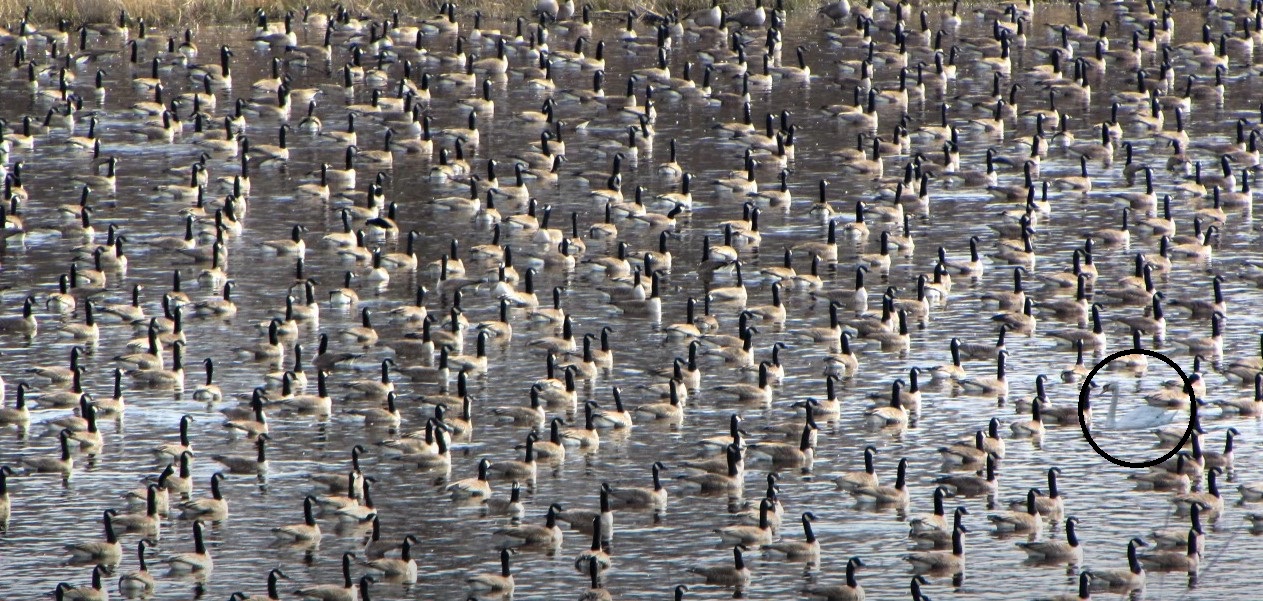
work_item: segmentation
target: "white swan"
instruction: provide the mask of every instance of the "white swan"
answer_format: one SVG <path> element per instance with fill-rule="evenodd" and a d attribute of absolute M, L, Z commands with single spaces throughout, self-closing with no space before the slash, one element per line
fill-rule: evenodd
<path fill-rule="evenodd" d="M 1104 384 L 1103 389 L 1113 391 L 1105 428 L 1109 429 L 1122 430 L 1136 430 L 1160 427 L 1173 422 L 1184 412 L 1147 405 L 1142 405 L 1131 410 L 1119 417 L 1117 413 L 1121 387 L 1115 381 Z"/>

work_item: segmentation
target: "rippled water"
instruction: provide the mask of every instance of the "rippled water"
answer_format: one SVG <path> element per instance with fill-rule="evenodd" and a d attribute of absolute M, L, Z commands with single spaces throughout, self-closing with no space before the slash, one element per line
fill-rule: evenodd
<path fill-rule="evenodd" d="M 287 169 L 254 171 L 246 233 L 226 241 L 239 311 L 232 320 L 188 317 L 186 394 L 129 388 L 125 420 L 104 422 L 105 448 L 94 457 L 79 457 L 68 485 L 46 476 L 11 478 L 14 518 L 0 540 L 0 597 L 44 597 L 60 581 L 87 583 L 90 568 L 64 566 L 63 544 L 100 539 L 100 511 L 124 505 L 119 495 L 162 468 L 148 449 L 174 439 L 181 414 L 193 415 L 195 497 L 205 496 L 215 454 L 251 454 L 251 442 L 225 433 L 219 408 L 191 400 L 202 358 L 212 357 L 226 397 L 247 399 L 268 367 L 235 359 L 232 349 L 258 337 L 255 325 L 283 304 L 294 261 L 261 248 L 256 241 L 287 237 L 294 222 L 308 226 L 306 275 L 319 280 L 322 301 L 354 265 L 313 244 L 341 224 L 329 205 L 296 199 L 291 191 L 324 161 L 339 166 L 343 147 L 293 132 Z M 326 423 L 272 414 L 267 477 L 229 476 L 224 486 L 231 516 L 206 531 L 216 570 L 205 583 L 162 577 L 154 598 L 224 598 L 237 589 L 262 593 L 268 568 L 280 565 L 293 579 L 280 589 L 337 582 L 341 552 L 360 549 L 364 529 L 321 518 L 325 536 L 317 550 L 273 547 L 269 528 L 299 521 L 309 473 L 346 472 L 352 445 L 362 443 L 385 540 L 416 534 L 421 577 L 415 585 L 378 584 L 373 599 L 462 598 L 467 574 L 496 570 L 496 530 L 508 522 L 450 502 L 439 477 L 384 458 L 374 443 L 389 436 L 345 411 L 376 404 L 343 399 L 353 380 L 375 378 L 380 360 L 390 355 L 386 309 L 411 302 L 417 283 L 437 289 L 432 268 L 415 273 L 395 272 L 385 290 L 359 285 L 360 306 L 372 307 L 384 342 L 366 350 L 335 338 L 333 349 L 363 354 L 330 376 L 336 414 Z M 830 476 L 861 467 L 864 445 L 877 446 L 877 470 L 888 484 L 898 459 L 907 457 L 912 516 L 931 510 L 932 479 L 944 472 L 937 448 L 986 426 L 988 418 L 1023 419 L 1011 401 L 1030 398 L 1037 373 L 1053 376 L 1048 392 L 1055 404 L 1074 404 L 1079 390 L 1056 377 L 1075 357 L 1046 336 L 1008 336 L 1010 403 L 926 384 L 921 417 L 914 427 L 894 435 L 865 427 L 861 410 L 911 368 L 945 363 L 952 336 L 983 343 L 995 336 L 983 292 L 1010 288 L 1011 271 L 996 262 L 978 282 L 958 277 L 949 303 L 912 331 L 911 351 L 899 355 L 865 347 L 858 375 L 841 383 L 842 417 L 822 424 L 813 471 L 780 470 L 785 540 L 801 539 L 797 514 L 811 510 L 823 549 L 818 566 L 746 553 L 755 577 L 746 596 L 791 599 L 806 582 L 841 582 L 848 557 L 864 558 L 860 579 L 870 598 L 905 598 L 910 571 L 900 557 L 908 550 L 904 516 L 856 507 Z M 827 349 L 796 334 L 828 323 L 827 302 L 787 290 L 788 321 L 783 329 L 761 324 L 755 345 L 763 358 L 774 341 L 783 341 L 786 376 L 770 406 L 733 405 L 709 389 L 750 376 L 711 362 L 680 429 L 641 423 L 623 437 L 604 431 L 597 451 L 570 450 L 565 463 L 544 468 L 525 496 L 528 522 L 539 523 L 549 503 L 595 508 L 600 482 L 649 485 L 651 462 L 663 460 L 672 501 L 664 514 L 618 512 L 607 587 L 621 598 L 665 598 L 676 583 L 699 584 L 687 566 L 731 558 L 712 530 L 738 521 L 733 513 L 761 499 L 767 466 L 750 460 L 743 500 L 696 496 L 674 481 L 698 438 L 723 435 L 731 413 L 740 412 L 753 439 L 803 420 L 790 403 L 825 394 L 821 363 Z M 774 93 L 753 93 L 754 118 L 788 109 L 798 129 L 789 211 L 763 211 L 761 252 L 744 257 L 752 305 L 770 301 L 769 285 L 754 285 L 757 266 L 779 264 L 783 247 L 825 235 L 820 219 L 807 213 L 820 178 L 830 179 L 830 199 L 843 208 L 874 197 L 875 183 L 839 172 L 827 153 L 851 145 L 856 131 L 823 117 L 817 107 L 851 99 L 832 79 L 833 60 L 860 58 L 861 50 L 826 44 L 823 25 L 805 15 L 791 19 L 786 46 L 803 44 L 817 77 L 808 88 L 779 83 Z M 18 381 L 49 389 L 29 368 L 65 364 L 71 345 L 57 339 L 58 324 L 80 322 L 83 314 L 46 315 L 41 306 L 80 240 L 59 237 L 55 206 L 77 200 L 77 187 L 66 176 L 87 172 L 88 156 L 63 144 L 61 131 L 10 157 L 25 161 L 27 240 L 8 244 L 0 277 L 7 314 L 16 313 L 26 292 L 36 290 L 40 335 L 30 344 L 8 335 L 0 362 L 11 402 Z M 1051 427 L 1041 448 L 1012 439 L 999 469 L 1000 499 L 1020 498 L 1029 486 L 1044 487 L 1047 467 L 1060 466 L 1068 514 L 1079 517 L 1087 567 L 1123 567 L 1127 539 L 1184 521 L 1172 515 L 1167 493 L 1133 491 L 1130 473 L 1093 453 L 1077 427 Z M 671 242 L 676 264 L 663 287 L 664 323 L 682 322 L 685 300 L 704 294 L 695 267 L 704 234 L 720 239 L 717 222 L 740 217 L 740 201 L 718 196 L 708 181 L 741 167 L 741 147 L 719 139 L 711 125 L 740 117 L 739 106 L 716 109 L 660 97 L 655 144 L 625 175 L 624 189 L 670 190 L 652 166 L 667 159 L 667 140 L 679 140 L 681 161 L 695 174 L 694 209 Z M 180 233 L 182 202 L 154 199 L 153 186 L 180 181 L 157 172 L 196 160 L 197 146 L 135 143 L 125 107 L 143 98 L 130 88 L 125 56 L 105 56 L 76 70 L 84 86 L 99 66 L 109 85 L 101 113 L 104 153 L 120 157 L 118 194 L 95 199 L 97 231 L 114 222 L 133 240 Z M 542 299 L 553 286 L 566 286 L 563 302 L 580 334 L 612 325 L 616 368 L 582 391 L 609 408 L 611 385 L 619 385 L 629 406 L 654 400 L 647 373 L 686 353 L 684 345 L 664 342 L 657 324 L 618 314 L 580 266 L 572 274 L 548 267 L 535 280 Z M 544 375 L 544 357 L 526 343 L 553 330 L 515 316 L 513 343 L 490 347 L 491 374 L 473 380 L 477 433 L 454 453 L 450 481 L 474 475 L 479 458 L 517 459 L 527 430 L 494 424 L 486 409 L 526 404 L 529 382 Z M 968 506 L 967 569 L 962 580 L 936 576 L 924 590 L 935 598 L 1010 599 L 1073 591 L 1077 577 L 1063 565 L 1031 566 L 1009 538 L 988 533 L 984 499 L 948 500 Z M 970 234 L 991 248 L 998 213 L 1020 205 L 996 202 L 981 188 L 952 187 L 934 180 L 930 216 L 913 220 L 916 253 L 895 255 L 888 282 L 909 297 L 943 245 L 954 258 L 965 256 Z M 1224 344 L 1225 358 L 1256 356 L 1260 295 L 1229 260 L 1260 259 L 1250 212 L 1237 210 L 1223 230 L 1211 266 L 1180 260 L 1159 286 L 1172 298 L 1209 298 L 1209 272 L 1229 274 L 1223 289 L 1231 304 Z M 1150 573 L 1144 599 L 1221 599 L 1250 593 L 1259 540 L 1249 533 L 1232 485 L 1224 485 L 1230 506 L 1210 531 L 1200 575 Z M 433 209 L 429 198 L 465 194 L 464 184 L 431 182 L 428 161 L 398 153 L 384 190 L 398 204 L 400 225 L 423 232 L 417 252 L 424 262 L 436 260 L 456 237 L 467 248 L 491 241 L 490 229 Z M 1086 233 L 1118 222 L 1111 191 L 1124 189 L 1120 160 L 1096 177 L 1091 195 L 1052 192 L 1053 214 L 1040 224 L 1038 274 L 1059 272 Z M 560 186 L 531 188 L 562 224 L 577 210 L 581 229 L 602 217 L 575 171 L 608 170 L 610 158 L 591 149 L 620 123 L 602 110 L 566 107 L 559 112 L 570 128 L 590 119 L 588 132 L 566 131 L 567 160 Z M 571 598 L 588 585 L 571 564 L 589 536 L 571 530 L 555 555 L 525 549 L 513 558 L 519 598 Z M 178 267 L 195 301 L 220 294 L 196 285 L 196 268 L 171 253 L 130 242 L 128 274 L 109 279 L 110 296 L 124 302 L 133 284 L 141 283 L 150 314 Z M 497 115 L 483 118 L 477 170 L 488 156 L 506 162 L 537 135 L 510 117 L 543 101 L 513 76 L 493 87 Z M 1224 107 L 1197 102 L 1187 126 L 1195 139 L 1229 140 L 1232 118 L 1257 116 L 1250 79 L 1231 85 Z M 246 30 L 206 28 L 199 35 L 203 60 L 211 60 L 214 41 L 230 42 L 236 51 L 236 92 L 218 92 L 220 111 L 267 71 L 267 53 L 242 42 Z M 85 358 L 85 390 L 109 397 L 113 359 L 139 330 L 110 323 Z M 1218 448 L 1229 425 L 1241 431 L 1233 482 L 1257 479 L 1257 421 L 1211 415 L 1206 420 L 1207 446 Z M 57 441 L 40 423 L 67 411 L 38 407 L 27 438 L 3 430 L 0 459 L 52 454 Z M 1130 249 L 1097 247 L 1098 289 L 1131 273 L 1133 252 L 1157 253 L 1157 240 L 1134 231 Z M 337 73 L 294 68 L 295 87 L 328 86 L 319 110 L 328 130 L 343 128 Z M 610 29 L 606 86 L 616 95 L 630 70 L 649 64 L 653 48 L 623 49 Z M 1116 70 L 1096 87 L 1089 113 L 1070 122 L 1081 140 L 1109 115 L 1108 91 L 1130 87 L 1130 77 Z M 849 296 L 856 253 L 876 252 L 876 232 L 865 247 L 839 244 L 839 265 L 821 267 L 827 291 Z M 49 103 L 25 92 L 22 72 L 12 71 L 2 89 L 11 128 L 23 114 L 42 115 Z M 322 304 L 319 326 L 301 329 L 297 339 L 314 355 L 317 334 L 359 325 L 359 311 Z M 405 430 L 421 428 L 432 407 L 416 399 L 436 387 L 398 379 Z M 988 145 L 1020 159 L 1012 132 L 1003 142 L 962 127 L 965 167 L 979 167 Z M 161 556 L 192 550 L 191 523 L 169 518 L 150 566 L 162 574 Z M 1159 454 L 1147 431 L 1098 431 L 1102 443 L 1136 457 Z M 428 109 L 438 128 L 464 125 L 454 90 L 438 88 Z M 463 304 L 470 322 L 496 317 L 496 302 L 484 284 L 466 290 Z M 1171 307 L 1168 340 L 1208 335 L 1208 323 Z M 963 60 L 961 78 L 947 94 L 968 97 L 988 92 L 990 80 Z M 1077 159 L 1055 150 L 1042 163 L 1043 178 L 1078 172 Z M 1249 393 L 1206 367 L 1210 400 Z M 1040 9 L 1030 44 L 1053 43 L 1041 23 L 1071 18 L 1067 10 Z M 1111 373 L 1108 378 L 1150 393 L 1172 374 L 1153 367 L 1138 383 Z M 624 222 L 619 229 L 633 250 L 652 249 L 657 239 Z M 937 123 L 934 95 L 908 108 L 912 123 Z M 1141 156 L 1161 165 L 1168 150 L 1129 130 Z M 251 142 L 274 142 L 275 121 L 250 120 Z M 558 70 L 558 87 L 587 88 L 591 74 Z M 379 148 L 382 126 L 360 123 L 360 147 Z M 1192 204 L 1183 198 L 1172 205 L 1182 234 L 1191 230 Z M 731 589 L 694 586 L 688 598 L 729 597 Z M 726 334 L 735 333 L 736 309 L 716 306 Z M 959 37 L 986 35 L 984 22 L 966 18 Z M 1126 329 L 1108 323 L 1112 349 L 1127 347 Z M 121 572 L 134 569 L 134 535 L 127 535 Z M 1162 348 L 1189 371 L 1193 358 L 1169 343 Z M 212 177 L 235 173 L 235 161 L 213 160 Z M 988 375 L 994 362 L 967 361 L 971 376 Z M 451 301 L 433 293 L 426 304 L 442 315 Z M 873 274 L 868 281 L 873 307 L 885 283 Z M 1020 183 L 1020 167 L 1003 167 L 1002 183 Z M 1043 106 L 1040 92 L 1026 89 L 1023 107 Z M 1158 167 L 1159 194 L 1178 181 Z M 897 116 L 883 109 L 881 131 L 886 135 Z M 1181 17 L 1178 42 L 1197 35 Z M 895 72 L 879 70 L 881 84 L 893 89 Z M 1034 125 L 1023 119 L 1017 135 L 1028 139 Z M 887 159 L 887 174 L 902 168 L 902 157 Z M 1024 66 L 1040 61 L 1029 49 L 1019 55 Z M 600 256 L 601 243 L 589 240 L 587 257 Z M 507 497 L 509 483 L 495 482 L 495 497 Z M 1041 318 L 1038 331 L 1067 327 Z M 763 173 L 759 183 L 773 187 L 776 173 Z M 522 255 L 530 241 L 508 239 Z M 962 99 L 952 119 L 970 114 Z M 1110 308 L 1107 317 L 1141 310 Z M 188 81 L 175 74 L 171 93 Z M 1089 11 L 1089 24 L 1107 16 Z"/>

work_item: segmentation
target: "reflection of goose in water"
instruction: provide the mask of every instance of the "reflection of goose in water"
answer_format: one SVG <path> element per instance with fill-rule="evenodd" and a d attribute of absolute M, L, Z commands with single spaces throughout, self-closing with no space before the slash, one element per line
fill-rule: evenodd
<path fill-rule="evenodd" d="M 1121 386 L 1115 382 L 1108 382 L 1102 387 L 1103 391 L 1111 392 L 1111 399 L 1105 427 L 1109 429 L 1126 430 L 1133 430 L 1155 428 L 1169 424 L 1176 420 L 1183 412 L 1179 410 L 1168 409 L 1147 404 L 1134 408 L 1122 416 L 1118 416 L 1118 407 Z"/>

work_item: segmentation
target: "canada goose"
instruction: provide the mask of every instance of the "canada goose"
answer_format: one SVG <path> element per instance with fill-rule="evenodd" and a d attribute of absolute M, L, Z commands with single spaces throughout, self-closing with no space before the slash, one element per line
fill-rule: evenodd
<path fill-rule="evenodd" d="M 159 494 L 166 494 L 165 488 L 160 490 L 160 485 L 151 482 L 146 488 L 145 503 L 144 511 L 137 513 L 121 514 L 114 516 L 112 522 L 114 526 L 127 532 L 143 533 L 147 537 L 154 539 L 160 538 L 161 518 L 159 514 Z"/>
<path fill-rule="evenodd" d="M 989 496 L 994 495 L 998 488 L 995 471 L 995 458 L 994 454 L 988 454 L 985 461 L 984 476 L 975 474 L 943 476 L 934 480 L 936 484 L 941 485 L 957 495 L 970 497 L 979 496 Z"/>
<path fill-rule="evenodd" d="M 169 556 L 164 559 L 173 573 L 200 573 L 209 574 L 213 568 L 213 560 L 207 549 L 203 537 L 203 522 L 199 519 L 193 522 L 194 551 Z"/>
<path fill-rule="evenodd" d="M 773 391 L 769 377 L 769 370 L 770 362 L 764 362 L 760 363 L 758 372 L 759 376 L 757 385 L 745 384 L 733 384 L 716 386 L 712 390 L 719 396 L 743 403 L 771 403 L 773 399 Z"/>
<path fill-rule="evenodd" d="M 307 600 L 324 601 L 359 601 L 358 597 L 360 592 L 359 585 L 351 578 L 351 565 L 357 554 L 351 552 L 344 552 L 341 559 L 342 573 L 342 584 L 330 584 L 314 585 L 297 589 L 293 593 Z"/>
<path fill-rule="evenodd" d="M 744 588 L 750 582 L 751 572 L 744 562 L 742 545 L 733 546 L 733 564 L 695 566 L 688 568 L 689 572 L 696 574 L 705 578 L 707 584 L 728 587 Z"/>
<path fill-rule="evenodd" d="M 266 456 L 266 444 L 269 439 L 266 433 L 259 433 L 255 438 L 255 453 L 251 455 L 228 455 L 218 454 L 210 456 L 212 460 L 223 465 L 229 473 L 263 475 L 268 471 L 268 462 Z"/>
<path fill-rule="evenodd" d="M 815 454 L 816 426 L 808 409 L 809 423 L 804 426 L 797 444 L 786 442 L 767 441 L 750 444 L 747 448 L 752 452 L 770 458 L 774 466 L 781 468 L 797 467 L 805 470 L 810 468 L 814 461 Z"/>
<path fill-rule="evenodd" d="M 213 521 L 224 521 L 229 513 L 229 503 L 220 488 L 220 482 L 224 481 L 224 473 L 216 472 L 211 474 L 211 496 L 185 501 L 177 506 L 181 513 L 181 518 L 185 519 Z"/>
<path fill-rule="evenodd" d="M 315 498 L 309 495 L 304 498 L 304 522 L 273 528 L 272 533 L 277 539 L 287 543 L 294 544 L 317 545 L 321 537 L 321 531 L 314 515 L 313 508 Z"/>
<path fill-rule="evenodd" d="M 6 316 L 0 317 L 0 333 L 19 334 L 29 338 L 34 337 L 38 330 L 38 325 L 33 313 L 34 298 L 29 296 L 23 301 L 22 316 Z"/>
<path fill-rule="evenodd" d="M 384 428 L 396 431 L 402 422 L 402 417 L 396 405 L 396 393 L 392 390 L 385 394 L 386 408 L 379 407 L 361 408 L 349 410 L 348 413 L 362 417 L 366 428 Z"/>
<path fill-rule="evenodd" d="M 242 432 L 252 439 L 269 433 L 269 426 L 264 410 L 264 394 L 262 388 L 254 388 L 249 405 L 250 412 L 248 417 L 224 420 L 222 426 L 230 430 Z"/>
<path fill-rule="evenodd" d="M 1030 489 L 1027 494 L 1025 511 L 1011 511 L 1006 514 L 987 516 L 998 532 L 1029 532 L 1038 537 L 1042 529 L 1043 521 L 1038 513 L 1036 505 L 1036 489 Z"/>
<path fill-rule="evenodd" d="M 415 560 L 412 556 L 412 548 L 420 542 L 414 535 L 410 534 L 404 537 L 400 550 L 399 558 L 387 557 L 380 557 L 361 562 L 366 568 L 381 572 L 388 578 L 407 584 L 415 582 L 418 576 L 418 568 Z"/>
<path fill-rule="evenodd" d="M 471 499 L 484 500 L 490 496 L 490 487 L 488 481 L 488 471 L 492 464 L 489 459 L 483 458 L 478 462 L 478 474 L 476 478 L 468 478 L 449 484 L 446 488 L 454 499 Z"/>
<path fill-rule="evenodd" d="M 1222 289 L 1223 277 L 1216 275 L 1212 280 L 1213 300 L 1172 298 L 1168 301 L 1171 306 L 1175 306 L 1190 311 L 1190 317 L 1203 319 L 1208 317 L 1212 317 L 1217 313 L 1227 316 L 1228 308 Z"/>
<path fill-rule="evenodd" d="M 525 447 L 524 460 L 520 461 L 512 460 L 507 460 L 491 464 L 489 471 L 498 477 L 511 480 L 527 481 L 534 482 L 537 471 L 537 463 L 534 448 L 537 437 L 536 433 L 532 432 L 527 435 Z"/>
<path fill-rule="evenodd" d="M 66 545 L 64 549 L 70 553 L 74 562 L 85 563 L 90 562 L 107 566 L 115 566 L 121 561 L 121 547 L 113 523 L 113 519 L 118 512 L 113 509 L 104 511 L 102 517 L 105 536 L 105 540 L 85 543 Z"/>
<path fill-rule="evenodd" d="M 1216 312 L 1211 317 L 1211 333 L 1208 337 L 1175 339 L 1171 341 L 1181 346 L 1186 347 L 1191 354 L 1204 356 L 1213 358 L 1217 360 L 1222 357 L 1223 339 L 1222 313 Z"/>
<path fill-rule="evenodd" d="M 907 463 L 906 459 L 901 459 L 898 465 L 895 486 L 861 486 L 850 492 L 859 503 L 871 503 L 881 506 L 894 506 L 901 509 L 906 507 L 909 501 L 906 485 L 906 477 Z"/>
<path fill-rule="evenodd" d="M 1201 534 L 1195 529 L 1190 529 L 1188 533 L 1188 539 L 1185 551 L 1160 551 L 1142 554 L 1138 558 L 1140 563 L 1150 570 L 1161 571 L 1183 571 L 1193 575 L 1199 571 L 1201 555 L 1199 551 L 1199 541 Z"/>
<path fill-rule="evenodd" d="M 1203 506 L 1201 516 L 1213 524 L 1224 510 L 1224 500 L 1218 487 L 1218 477 L 1224 472 L 1223 468 L 1217 467 L 1208 468 L 1206 475 L 1207 490 L 1203 492 L 1187 492 L 1173 496 L 1171 501 L 1181 513 L 1188 513 L 1194 503 L 1199 503 Z"/>
<path fill-rule="evenodd" d="M 973 394 L 1003 398 L 1007 397 L 1009 389 L 1006 373 L 1008 351 L 1002 349 L 996 355 L 997 366 L 995 378 L 969 378 L 957 381 L 963 388 Z"/>
<path fill-rule="evenodd" d="M 145 556 L 147 542 L 143 539 L 137 542 L 137 549 L 138 569 L 121 575 L 118 582 L 118 590 L 124 597 L 138 597 L 147 595 L 155 589 L 157 582 L 153 574 L 149 572 Z"/>
<path fill-rule="evenodd" d="M 724 464 L 727 470 L 719 471 L 712 471 L 709 465 L 704 465 L 697 462 L 686 462 L 682 465 L 699 473 L 687 474 L 678 478 L 700 486 L 703 493 L 713 493 L 721 491 L 737 491 L 743 489 L 744 462 L 741 448 L 734 444 L 727 447 L 724 454 Z"/>
<path fill-rule="evenodd" d="M 1124 569 L 1088 570 L 1083 573 L 1091 575 L 1091 590 L 1100 590 L 1123 594 L 1143 588 L 1146 581 L 1146 572 L 1137 555 L 1137 547 L 1148 546 L 1143 539 L 1136 537 L 1128 541 L 1127 555 L 1128 567 Z"/>
<path fill-rule="evenodd" d="M 876 488 L 879 484 L 879 480 L 874 470 L 874 457 L 877 452 L 876 448 L 870 445 L 864 448 L 864 470 L 848 472 L 834 479 L 839 489 L 852 492 L 862 488 Z"/>
<path fill-rule="evenodd" d="M 770 503 L 766 498 L 760 502 L 759 511 L 759 522 L 757 526 L 745 525 L 734 525 L 714 530 L 720 537 L 723 543 L 729 545 L 742 545 L 748 548 L 756 548 L 772 542 L 773 535 L 768 522 L 768 513 L 771 508 Z"/>
<path fill-rule="evenodd" d="M 845 574 L 845 584 L 835 585 L 812 584 L 803 588 L 801 592 L 810 598 L 828 601 L 863 601 L 865 594 L 863 587 L 859 584 L 855 576 L 856 569 L 865 565 L 859 557 L 852 557 L 847 562 Z M 810 524 L 804 516 L 804 529 Z"/>
<path fill-rule="evenodd" d="M 1234 412 L 1242 416 L 1251 416 L 1263 413 L 1263 372 L 1255 371 L 1253 376 L 1254 384 L 1254 394 L 1226 399 L 1218 399 L 1213 402 L 1227 412 Z M 4 423 L 3 409 L 0 409 L 0 423 Z M 1242 370 L 1247 366 L 1237 365 L 1235 369 Z M 1230 373 L 1234 369 L 1231 365 L 1229 369 Z"/>
<path fill-rule="evenodd" d="M 16 389 L 15 402 L 13 407 L 4 407 L 0 406 L 0 426 L 15 426 L 21 432 L 26 431 L 29 426 L 30 418 L 30 411 L 26 403 L 26 392 L 30 386 L 25 382 L 20 382 Z"/>
<path fill-rule="evenodd" d="M 486 573 L 473 575 L 466 578 L 466 583 L 472 591 L 480 593 L 497 593 L 508 595 L 514 590 L 514 579 L 510 567 L 510 549 L 505 548 L 500 550 L 500 571 L 496 573 Z"/>
<path fill-rule="evenodd" d="M 959 573 L 963 571 L 965 562 L 963 536 L 967 530 L 962 524 L 953 529 L 952 536 L 952 547 L 950 551 L 926 551 L 911 553 L 903 556 L 904 561 L 910 562 L 915 573 Z"/>
<path fill-rule="evenodd" d="M 613 486 L 609 488 L 608 493 L 611 503 L 620 508 L 631 510 L 648 510 L 660 511 L 666 508 L 669 495 L 668 491 L 662 484 L 659 471 L 667 469 L 661 462 L 656 462 L 652 465 L 653 479 L 653 487 Z"/>
<path fill-rule="evenodd" d="M 267 591 L 265 596 L 254 595 L 249 597 L 245 593 L 239 592 L 233 593 L 233 601 L 276 601 L 280 599 L 278 584 L 280 578 L 291 579 L 279 568 L 273 568 L 268 572 Z"/>
<path fill-rule="evenodd" d="M 64 582 L 58 583 L 54 592 L 55 597 L 59 600 L 72 601 L 108 601 L 108 591 L 103 588 L 103 574 L 109 573 L 106 565 L 99 564 L 93 567 L 91 586 L 73 586 Z"/>
<path fill-rule="evenodd" d="M 60 453 L 59 457 L 21 457 L 16 461 L 25 467 L 27 473 L 58 473 L 65 479 L 69 479 L 73 471 L 74 463 L 69 444 L 72 433 L 69 429 L 62 429 L 58 434 Z"/>
<path fill-rule="evenodd" d="M 973 443 L 967 444 L 963 442 L 959 442 L 950 446 L 940 447 L 938 451 L 942 457 L 944 465 L 950 466 L 957 465 L 967 465 L 980 464 L 984 462 L 990 451 L 986 449 L 984 431 L 978 430 L 975 434 L 975 439 Z"/>
<path fill-rule="evenodd" d="M 1083 551 L 1076 533 L 1077 518 L 1072 516 L 1065 519 L 1066 542 L 1054 541 L 1020 542 L 1016 545 L 1026 552 L 1030 561 L 1063 563 L 1078 565 L 1082 563 Z"/>
<path fill-rule="evenodd" d="M 1137 486 L 1141 489 L 1164 490 L 1171 490 L 1179 494 L 1187 493 L 1190 489 L 1191 482 L 1187 465 L 1195 465 L 1189 453 L 1181 452 L 1176 455 L 1173 472 L 1165 469 L 1157 469 L 1148 473 L 1134 474 L 1130 478 L 1138 482 Z"/>
<path fill-rule="evenodd" d="M 84 373 L 84 366 L 75 366 L 69 390 L 52 391 L 39 395 L 37 400 L 41 408 L 76 407 L 82 410 L 85 393 L 82 387 L 82 377 Z M 71 429 L 75 431 L 82 431 L 87 422 L 78 422 L 78 426 Z"/>
<path fill-rule="evenodd" d="M 951 531 L 951 525 L 947 520 L 944 505 L 944 499 L 947 494 L 947 490 L 940 486 L 935 488 L 933 495 L 933 513 L 910 519 L 908 523 L 910 528 L 909 538 L 917 538 L 921 534 L 926 532 L 947 533 Z M 957 509 L 959 513 L 968 514 L 967 509 L 962 506 Z M 949 533 L 947 540 L 951 541 Z"/>

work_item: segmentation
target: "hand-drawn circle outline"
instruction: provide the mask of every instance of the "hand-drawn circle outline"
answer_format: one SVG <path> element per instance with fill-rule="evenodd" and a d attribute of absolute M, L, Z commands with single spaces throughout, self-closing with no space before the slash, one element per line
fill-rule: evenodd
<path fill-rule="evenodd" d="M 1197 408 L 1197 400 L 1192 390 L 1189 378 L 1176 362 L 1163 354 L 1149 349 L 1131 348 L 1116 352 L 1106 357 L 1095 365 L 1085 378 L 1081 387 L 1078 408 L 1079 424 L 1086 440 L 1097 453 L 1114 464 L 1130 468 L 1145 468 L 1158 465 L 1175 456 L 1187 443 L 1192 434 Z M 1143 354 L 1160 360 L 1175 370 L 1184 384 L 1185 391 L 1189 394 L 1190 404 L 1190 420 L 1179 443 L 1162 457 L 1142 462 L 1131 462 L 1119 459 L 1104 451 L 1093 438 L 1086 422 L 1084 412 L 1090 405 L 1088 391 L 1093 378 L 1100 370 L 1114 360 L 1131 354 Z"/>

